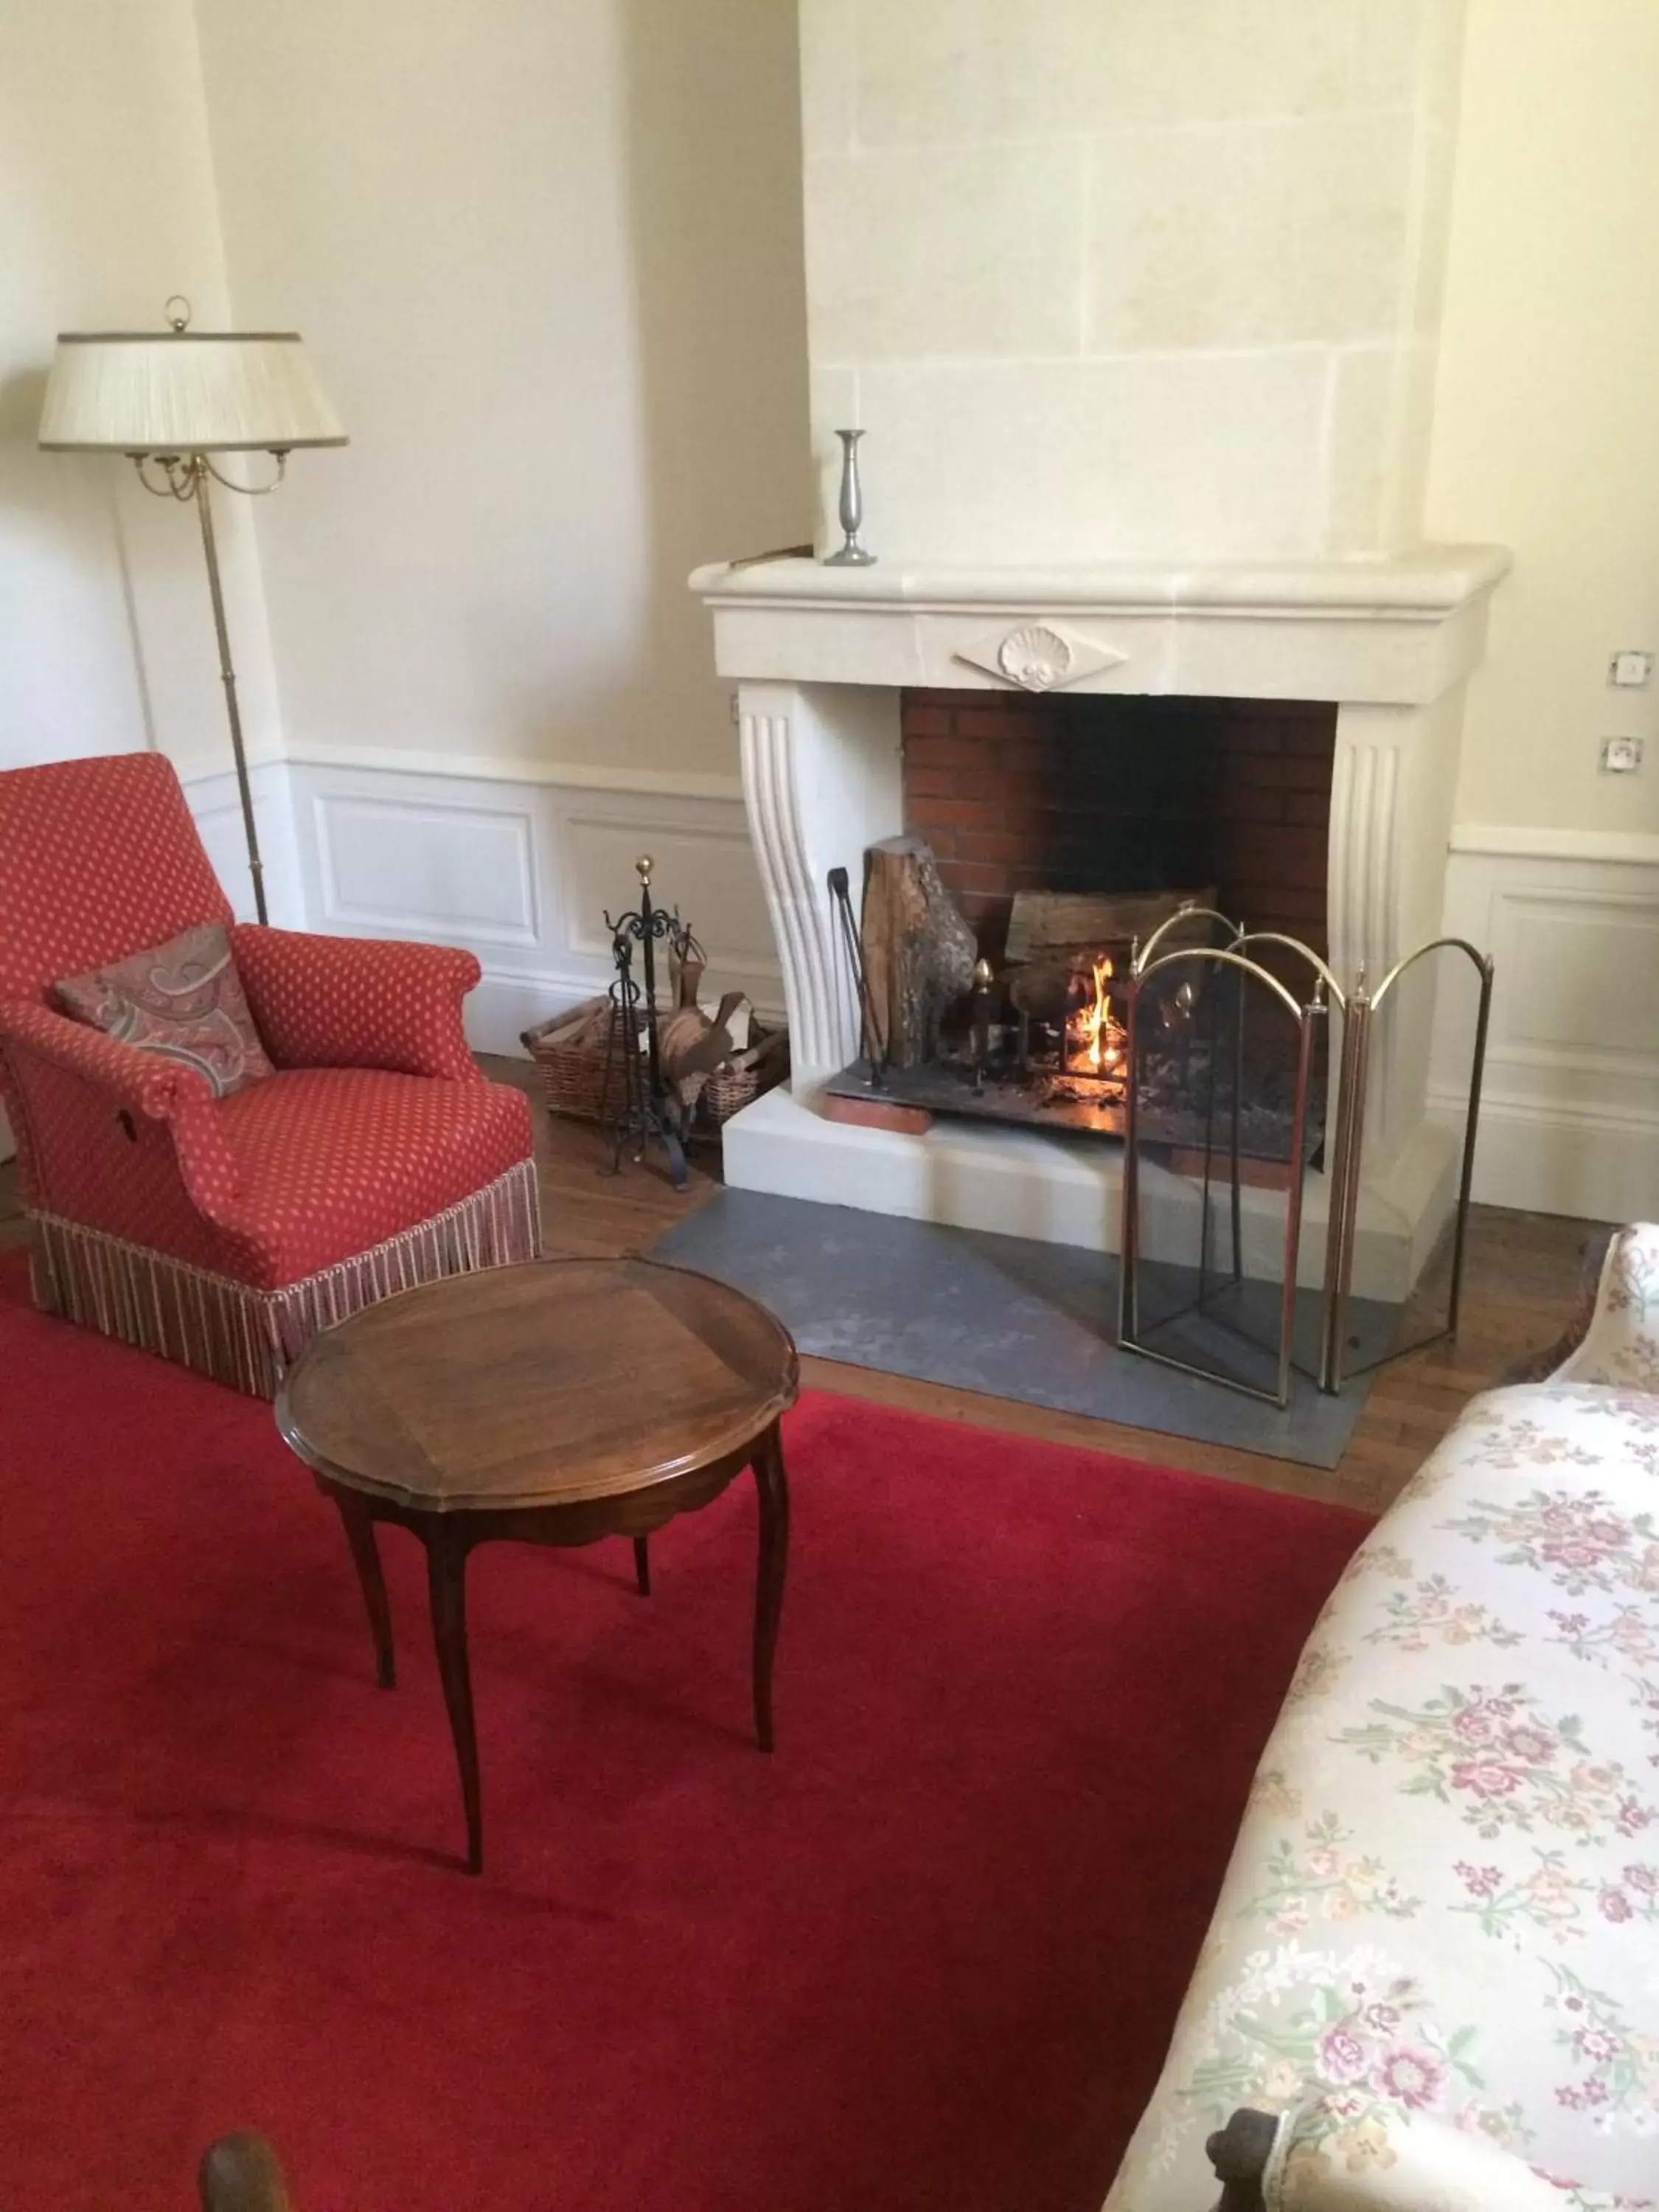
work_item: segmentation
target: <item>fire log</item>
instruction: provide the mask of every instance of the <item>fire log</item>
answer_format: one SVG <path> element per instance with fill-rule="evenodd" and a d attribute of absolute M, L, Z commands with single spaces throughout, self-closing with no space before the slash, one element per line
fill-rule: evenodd
<path fill-rule="evenodd" d="M 890 1066 L 902 1069 L 920 1066 L 936 1055 L 942 1018 L 970 990 L 977 953 L 975 939 L 940 879 L 933 850 L 921 839 L 902 836 L 872 845 L 866 854 L 862 921 L 865 965 L 879 1043 Z"/>
<path fill-rule="evenodd" d="M 1217 896 L 1214 886 L 1164 892 L 1096 895 L 1023 891 L 1014 895 L 1006 949 L 1011 963 L 1075 959 L 1098 951 L 1126 949 L 1134 939 L 1145 939 L 1161 924 L 1188 905 L 1213 908 Z M 1200 921 L 1170 932 L 1162 943 L 1162 950 L 1208 941 L 1208 925 Z"/>

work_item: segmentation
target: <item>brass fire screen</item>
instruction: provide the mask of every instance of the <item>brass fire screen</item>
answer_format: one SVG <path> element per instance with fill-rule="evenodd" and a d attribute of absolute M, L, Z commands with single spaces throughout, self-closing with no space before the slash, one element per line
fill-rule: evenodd
<path fill-rule="evenodd" d="M 1283 1409 L 1298 1371 L 1333 1395 L 1354 1376 L 1457 1332 L 1493 963 L 1463 939 L 1435 939 L 1399 962 L 1370 993 L 1361 973 L 1348 991 L 1313 949 L 1279 932 L 1250 932 L 1206 909 L 1224 942 L 1161 950 L 1167 923 L 1135 950 L 1126 983 L 1124 1138 L 1118 1331 L 1120 1347 Z M 1349 1323 L 1359 1222 L 1368 1097 L 1373 1086 L 1376 1021 L 1404 978 L 1425 962 L 1451 951 L 1470 961 L 1480 980 L 1444 1317 L 1364 1360 L 1353 1359 Z M 1196 1197 L 1199 1221 L 1195 1281 L 1171 1295 L 1167 1266 L 1146 1259 L 1143 1231 L 1149 1165 L 1165 1171 L 1162 1188 Z M 1196 1142 L 1172 1153 L 1158 1114 L 1146 1111 L 1152 1083 L 1170 1062 L 1172 1038 L 1182 1040 L 1202 1113 Z M 1322 1285 L 1297 1301 L 1305 1174 L 1322 1138 L 1328 1157 L 1329 1202 Z M 1243 1189 L 1249 1183 L 1283 1191 L 1277 1290 L 1247 1275 Z M 1192 1349 L 1197 1340 L 1237 1346 L 1243 1372 L 1206 1363 Z M 1327 1126 L 1317 1110 L 1327 1079 L 1334 1076 L 1334 1109 Z"/>

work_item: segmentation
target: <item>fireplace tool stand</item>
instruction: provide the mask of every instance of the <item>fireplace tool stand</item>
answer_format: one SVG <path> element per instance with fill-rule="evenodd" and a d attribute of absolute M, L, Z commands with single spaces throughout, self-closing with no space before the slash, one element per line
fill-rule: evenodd
<path fill-rule="evenodd" d="M 1284 1410 L 1290 1401 L 1292 1371 L 1300 1371 L 1328 1395 L 1338 1395 L 1349 1379 L 1457 1334 L 1475 1144 L 1489 1022 L 1492 961 L 1461 938 L 1432 939 L 1396 963 L 1373 994 L 1366 991 L 1363 971 L 1345 994 L 1332 970 L 1310 947 L 1277 932 L 1250 933 L 1207 908 L 1203 917 L 1224 927 L 1228 944 L 1158 951 L 1167 922 L 1132 955 L 1127 994 L 1125 1122 L 1117 1342 L 1121 1348 Z M 1445 1321 L 1361 1363 L 1350 1362 L 1349 1309 L 1358 1233 L 1373 1024 L 1401 979 L 1424 960 L 1450 951 L 1467 957 L 1479 978 L 1479 1000 L 1464 1121 Z M 1207 1057 L 1196 1291 L 1188 1301 L 1147 1323 L 1142 1314 L 1141 1190 L 1149 1035 L 1171 1012 L 1189 1021 L 1197 1006 L 1206 1007 Z M 1242 1301 L 1243 1285 L 1240 1115 L 1245 1088 L 1245 993 L 1248 983 L 1287 1015 L 1294 1030 L 1294 1063 L 1286 1166 L 1285 1224 L 1276 1343 L 1271 1346 L 1227 1317 L 1226 1303 Z M 1330 1193 L 1323 1284 L 1317 1298 L 1316 1367 L 1295 1358 L 1303 1191 L 1317 1040 L 1331 1008 L 1340 1013 L 1343 1028 L 1329 1176 Z M 1273 1383 L 1264 1387 L 1197 1362 L 1149 1339 L 1196 1315 L 1273 1361 Z M 1230 1098 L 1225 1103 L 1230 1248 L 1224 1270 L 1213 1266 L 1217 1083 L 1223 1060 L 1231 1060 Z M 1302 997 L 1254 956 L 1269 945 L 1308 967 L 1312 988 Z M 1231 1051 L 1222 1050 L 1221 1008 L 1227 981 L 1234 993 Z"/>
<path fill-rule="evenodd" d="M 687 1119 L 676 1092 L 662 1079 L 656 988 L 655 948 L 665 942 L 680 962 L 688 957 L 695 941 L 677 912 L 654 904 L 650 889 L 653 861 L 644 854 L 635 864 L 641 887 L 640 906 L 614 921 L 607 910 L 604 921 L 611 933 L 615 975 L 608 992 L 611 1007 L 601 1097 L 610 1100 L 613 1059 L 620 1057 L 623 1098 L 612 1122 L 613 1152 L 609 1174 L 619 1174 L 625 1149 L 639 1162 L 653 1139 L 663 1146 L 674 1189 L 684 1192 L 690 1180 L 686 1152 Z M 643 985 L 635 975 L 635 948 L 638 949 Z"/>

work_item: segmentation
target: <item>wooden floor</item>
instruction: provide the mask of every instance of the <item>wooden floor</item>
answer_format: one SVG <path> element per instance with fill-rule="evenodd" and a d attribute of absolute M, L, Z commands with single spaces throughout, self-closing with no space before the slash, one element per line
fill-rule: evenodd
<path fill-rule="evenodd" d="M 1336 1469 L 1326 1472 L 1255 1455 L 809 1358 L 803 1366 L 808 1385 L 918 1410 L 971 1425 L 1055 1439 L 1380 1512 L 1389 1503 L 1471 1395 L 1495 1382 L 1522 1354 L 1550 1343 L 1564 1325 L 1577 1288 L 1581 1252 L 1594 1226 L 1578 1220 L 1477 1207 L 1472 1223 L 1462 1334 L 1457 1343 L 1407 1358 L 1384 1370 L 1373 1385 L 1349 1448 Z M 689 1193 L 677 1196 L 656 1162 L 607 1176 L 609 1149 L 595 1131 L 568 1121 L 554 1122 L 537 1110 L 545 1249 L 554 1255 L 603 1256 L 640 1250 L 687 1210 L 706 1203 L 718 1186 L 718 1148 L 703 1154 Z M 14 1166 L 0 1167 L 0 1249 L 22 1239 Z M 487 1063 L 490 1074 L 531 1089 L 536 1072 L 527 1063 L 504 1060 Z"/>

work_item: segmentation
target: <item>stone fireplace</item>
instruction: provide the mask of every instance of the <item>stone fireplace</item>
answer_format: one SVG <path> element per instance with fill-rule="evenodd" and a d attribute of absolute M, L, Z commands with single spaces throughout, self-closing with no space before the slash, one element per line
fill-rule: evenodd
<path fill-rule="evenodd" d="M 938 1122 L 922 1137 L 838 1123 L 822 1114 L 823 1085 L 857 1056 L 858 1012 L 835 933 L 826 883 L 836 866 L 859 882 L 867 847 L 905 828 L 903 702 L 920 690 L 951 693 L 956 716 L 969 693 L 1006 699 L 1023 688 L 979 668 L 1003 639 L 1042 622 L 1104 657 L 1076 694 L 1168 704 L 1167 742 L 1214 745 L 1192 702 L 1224 702 L 1217 726 L 1249 732 L 1241 700 L 1291 709 L 1254 726 L 1309 744 L 1334 702 L 1324 848 L 1323 939 L 1338 976 L 1379 978 L 1406 952 L 1438 933 L 1463 684 L 1483 645 L 1487 596 L 1508 565 L 1499 551 L 1431 550 L 1376 562 L 1175 574 L 841 571 L 804 561 L 701 570 L 696 580 L 714 616 L 718 666 L 738 682 L 744 783 L 756 848 L 777 933 L 792 1034 L 793 1080 L 727 1125 L 725 1172 L 732 1185 L 1110 1250 L 1117 1245 L 1120 1153 L 1109 1142 Z M 1362 1297 L 1401 1297 L 1419 1273 L 1452 1201 L 1454 1139 L 1424 1108 L 1433 1006 L 1420 1000 L 1396 1014 L 1379 1059 L 1354 1285 Z M 1247 1262 L 1267 1275 L 1278 1259 L 1279 1200 L 1258 1191 L 1247 1195 Z M 1324 1176 L 1313 1174 L 1304 1201 L 1307 1279 L 1317 1279 L 1326 1215 Z"/>
<path fill-rule="evenodd" d="M 1487 599 L 1509 564 L 1499 548 L 1425 546 L 1420 535 L 1462 32 L 1455 0 L 1276 0 L 1242 18 L 1236 0 L 800 0 L 807 301 L 819 554 L 835 545 L 835 428 L 862 427 L 870 569 L 798 558 L 701 568 L 691 581 L 713 615 L 717 667 L 736 684 L 748 813 L 781 950 L 794 1077 L 727 1127 L 726 1176 L 736 1185 L 1109 1249 L 1116 1245 L 1120 1154 L 1108 1140 L 939 1121 L 921 1136 L 835 1122 L 823 1113 L 823 1085 L 855 1056 L 859 1024 L 832 921 L 826 878 L 907 827 L 930 839 L 963 910 L 991 951 L 1021 880 L 1114 867 L 1213 880 L 1252 927 L 1282 927 L 1324 951 L 1346 984 L 1438 934 L 1464 682 L 1482 653 Z M 1397 1297 L 1413 1282 L 1451 1202 L 1453 1139 L 1425 1113 L 1431 1006 L 1421 995 L 1394 1010 L 1376 1069 L 1355 1288 Z M 1280 1200 L 1257 1191 L 1247 1204 L 1247 1266 L 1273 1271 Z M 1320 1268 L 1326 1193 L 1316 1169 L 1305 1190 L 1307 1277 Z"/>

